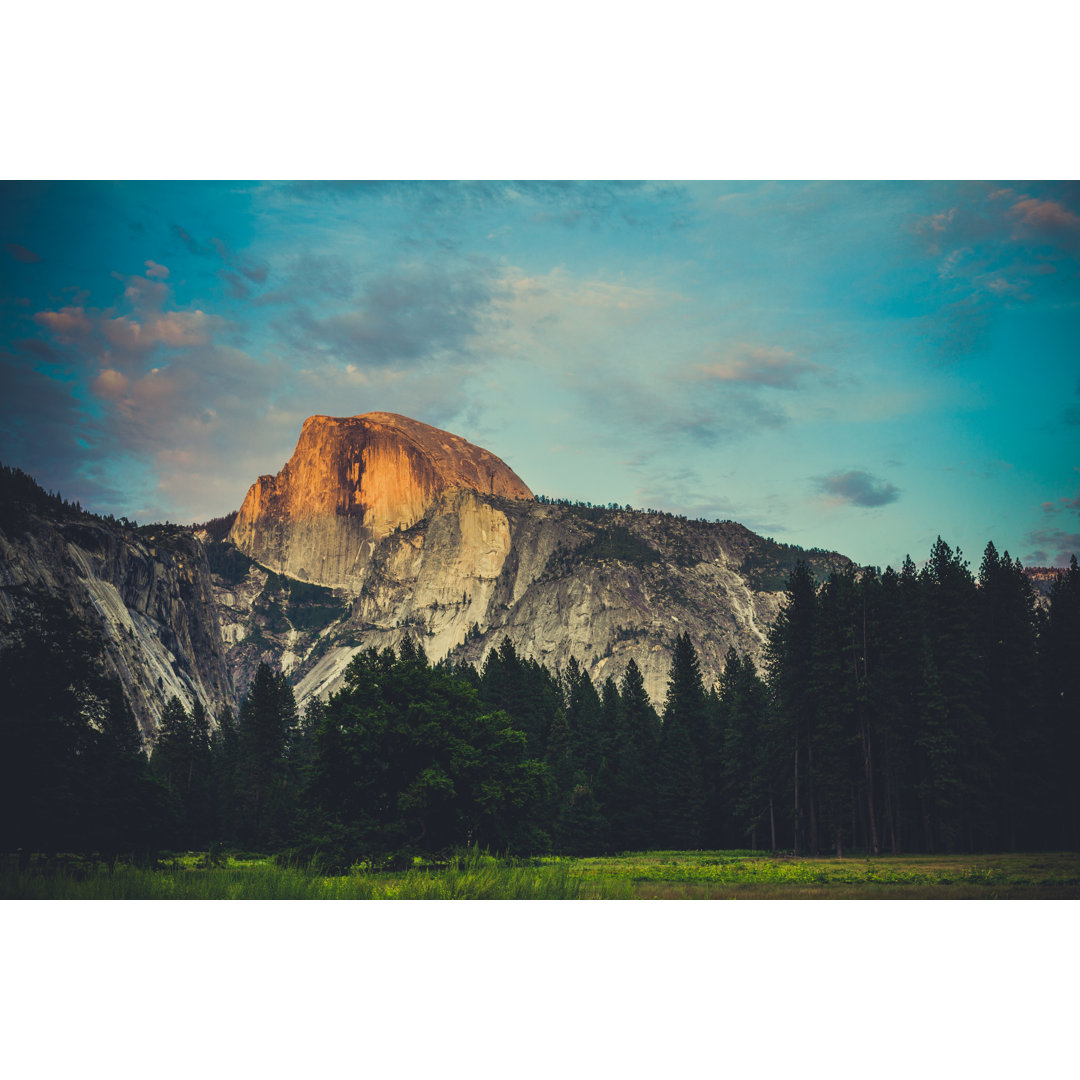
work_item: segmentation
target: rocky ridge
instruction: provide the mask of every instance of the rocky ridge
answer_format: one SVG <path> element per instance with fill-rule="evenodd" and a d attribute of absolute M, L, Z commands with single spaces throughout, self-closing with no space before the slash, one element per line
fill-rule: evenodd
<path fill-rule="evenodd" d="M 787 572 L 799 557 L 808 560 L 820 579 L 851 562 L 839 554 L 781 546 L 733 522 L 690 521 L 671 515 L 536 499 L 513 471 L 492 454 L 440 430 L 384 412 L 349 418 L 312 417 L 304 426 L 296 452 L 279 475 L 260 477 L 235 515 L 196 531 L 168 525 L 137 528 L 74 510 L 24 477 L 14 485 L 8 469 L 0 496 L 0 649 L 21 593 L 36 588 L 63 599 L 100 639 L 102 668 L 120 678 L 146 738 L 153 737 L 164 704 L 174 693 L 189 706 L 197 697 L 213 717 L 226 705 L 235 708 L 263 660 L 290 676 L 299 704 L 335 691 L 351 658 L 362 648 L 396 646 L 409 634 L 434 661 L 478 663 L 507 636 L 520 654 L 561 672 L 573 656 L 595 681 L 621 676 L 633 657 L 656 704 L 663 702 L 675 638 L 687 631 L 698 651 L 707 686 L 717 681 L 730 644 L 760 662 L 766 633 L 779 608 Z"/>
<path fill-rule="evenodd" d="M 165 701 L 175 694 L 189 706 L 197 697 L 213 717 L 226 705 L 236 707 L 236 696 L 222 643 L 214 586 L 203 546 L 189 531 L 175 526 L 154 526 L 137 529 L 84 514 L 46 512 L 22 508 L 16 519 L 7 514 L 0 528 L 0 646 L 15 616 L 20 599 L 37 591 L 63 599 L 72 612 L 91 629 L 100 646 L 99 660 L 104 673 L 118 677 L 147 740 L 155 733 Z"/>
<path fill-rule="evenodd" d="M 594 680 L 620 678 L 630 657 L 638 663 L 653 701 L 663 701 L 674 639 L 686 630 L 698 649 L 707 683 L 715 682 L 730 644 L 760 662 L 766 631 L 779 609 L 785 574 L 798 556 L 808 557 L 822 576 L 850 561 L 834 553 L 805 553 L 762 538 L 734 522 L 693 522 L 670 515 L 535 501 L 523 483 L 498 458 L 454 436 L 392 414 L 372 413 L 353 418 L 316 417 L 306 422 L 296 452 L 281 473 L 254 484 L 226 539 L 253 561 L 245 577 L 217 590 L 228 655 L 242 682 L 261 659 L 278 664 L 293 678 L 299 702 L 334 691 L 351 657 L 361 648 L 395 646 L 409 633 L 433 660 L 478 662 L 507 636 L 519 653 L 561 671 L 573 655 Z M 294 625 L 291 614 L 294 589 L 282 588 L 286 577 L 327 587 L 322 606 L 337 604 L 340 614 L 319 627 Z"/>

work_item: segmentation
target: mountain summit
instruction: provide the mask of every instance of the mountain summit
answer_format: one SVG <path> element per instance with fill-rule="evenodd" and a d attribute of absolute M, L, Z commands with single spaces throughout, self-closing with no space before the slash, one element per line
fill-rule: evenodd
<path fill-rule="evenodd" d="M 300 579 L 330 585 L 346 585 L 363 575 L 363 566 L 379 542 L 393 532 L 407 530 L 425 518 L 435 503 L 450 491 L 467 491 L 510 499 L 532 500 L 532 492 L 500 458 L 456 435 L 394 413 L 372 412 L 352 417 L 311 416 L 304 423 L 294 454 L 276 476 L 262 475 L 249 490 L 229 535 L 241 550 L 264 565 Z"/>

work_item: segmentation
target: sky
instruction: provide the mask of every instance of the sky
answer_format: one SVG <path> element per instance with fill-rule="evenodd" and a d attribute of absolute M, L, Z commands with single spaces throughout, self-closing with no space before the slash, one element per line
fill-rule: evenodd
<path fill-rule="evenodd" d="M 454 432 L 500 456 L 536 493 L 735 521 L 782 542 L 841 551 L 863 565 L 898 566 L 908 553 L 920 563 L 939 534 L 977 567 L 987 540 L 1030 565 L 1064 565 L 1080 547 L 1080 182 L 705 182 L 0 182 L 0 459 L 91 510 L 146 521 L 199 522 L 238 508 L 255 477 L 282 468 L 308 415 L 394 411 Z"/>

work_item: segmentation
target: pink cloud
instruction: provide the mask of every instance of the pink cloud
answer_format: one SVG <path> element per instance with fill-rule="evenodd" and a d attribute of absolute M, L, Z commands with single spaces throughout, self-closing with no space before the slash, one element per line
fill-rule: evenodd
<path fill-rule="evenodd" d="M 141 323 L 132 318 L 124 316 L 101 320 L 101 332 L 109 343 L 115 347 L 131 351 L 148 351 L 159 344 L 172 348 L 190 347 L 208 344 L 211 336 L 210 329 L 211 319 L 200 310 L 192 312 L 175 312 L 152 314 Z"/>
<path fill-rule="evenodd" d="M 91 390 L 97 397 L 112 401 L 117 401 L 123 398 L 128 391 L 130 383 L 128 378 L 120 372 L 113 369 L 103 369 L 91 385 Z"/>
<path fill-rule="evenodd" d="M 148 259 L 144 264 L 147 268 L 146 273 L 146 277 L 164 279 L 168 278 L 170 273 L 169 269 L 165 266 Z"/>
<path fill-rule="evenodd" d="M 71 344 L 85 339 L 93 329 L 93 323 L 82 307 L 66 306 L 57 311 L 44 311 L 34 314 L 34 321 L 52 332 L 62 344 Z"/>
<path fill-rule="evenodd" d="M 995 295 L 1001 297 L 1011 296 L 1021 299 L 1031 299 L 1024 289 L 1024 282 L 1011 282 L 1007 279 L 999 276 L 992 279 L 986 283 L 986 288 Z"/>
<path fill-rule="evenodd" d="M 1080 215 L 1059 202 L 1047 199 L 1022 198 L 1011 207 L 1008 213 L 1015 221 L 1018 232 L 1040 234 L 1044 242 L 1049 242 L 1074 254 L 1080 251 Z"/>
<path fill-rule="evenodd" d="M 1010 214 L 1017 216 L 1023 223 L 1048 230 L 1080 230 L 1080 216 L 1054 200 L 1041 200 L 1033 198 L 1027 198 L 1017 201 L 1010 210 Z"/>

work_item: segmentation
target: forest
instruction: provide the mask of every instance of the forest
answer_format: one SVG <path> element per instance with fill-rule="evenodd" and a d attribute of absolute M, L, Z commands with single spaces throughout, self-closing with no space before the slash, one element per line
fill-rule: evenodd
<path fill-rule="evenodd" d="M 406 637 L 397 650 L 363 651 L 352 660 L 343 689 L 299 714 L 287 679 L 262 664 L 236 715 L 227 709 L 212 722 L 199 702 L 167 701 L 149 758 L 119 685 L 98 673 L 93 638 L 62 604 L 39 592 L 22 594 L 12 642 L 0 656 L 0 801 L 0 850 L 15 854 L 79 852 L 152 863 L 164 851 L 258 851 L 340 873 L 355 865 L 390 868 L 469 846 L 516 855 L 555 853 L 583 856 L 655 849 L 743 849 L 817 855 L 1076 850 L 1080 843 L 1075 766 L 1080 748 L 1080 574 L 1075 557 L 1040 605 L 1020 565 L 988 543 L 976 578 L 959 552 L 939 539 L 921 570 L 908 558 L 899 572 L 846 569 L 819 583 L 805 562 L 789 573 L 781 615 L 769 634 L 764 672 L 731 649 L 719 685 L 706 687 L 688 634 L 677 639 L 665 702 L 654 710 L 635 664 L 597 688 L 575 661 L 559 674 L 519 655 L 507 640 L 480 667 L 430 664 L 421 646 Z"/>

